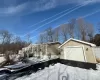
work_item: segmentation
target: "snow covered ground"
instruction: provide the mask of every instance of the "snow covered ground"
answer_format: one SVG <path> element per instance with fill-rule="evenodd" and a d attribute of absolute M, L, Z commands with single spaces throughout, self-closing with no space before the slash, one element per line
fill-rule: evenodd
<path fill-rule="evenodd" d="M 93 70 L 91 69 L 89 70 L 76 67 L 73 67 L 65 65 L 58 63 L 53 66 L 49 66 L 49 68 L 46 67 L 44 70 L 41 70 L 35 73 L 30 74 L 32 75 L 26 75 L 18 78 L 15 80 L 100 80 L 100 64 L 97 65 L 98 70 Z"/>

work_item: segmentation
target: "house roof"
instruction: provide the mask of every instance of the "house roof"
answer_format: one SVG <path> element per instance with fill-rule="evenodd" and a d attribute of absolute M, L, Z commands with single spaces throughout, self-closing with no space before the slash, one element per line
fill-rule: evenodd
<path fill-rule="evenodd" d="M 95 47 L 96 45 L 91 43 L 79 40 L 71 38 L 66 41 L 61 45 L 58 47 L 60 48 L 67 43 L 72 40 L 73 41 L 75 41 L 81 43 L 88 45 L 92 46 L 90 47 Z"/>
<path fill-rule="evenodd" d="M 62 44 L 59 42 L 46 42 L 48 43 L 43 43 L 46 44 Z"/>
<path fill-rule="evenodd" d="M 31 46 L 42 45 L 47 45 L 56 44 L 60 44 L 61 46 L 61 43 L 59 42 L 46 42 L 48 43 L 44 43 L 40 44 L 42 43 L 38 44 L 31 44 L 27 47 Z"/>

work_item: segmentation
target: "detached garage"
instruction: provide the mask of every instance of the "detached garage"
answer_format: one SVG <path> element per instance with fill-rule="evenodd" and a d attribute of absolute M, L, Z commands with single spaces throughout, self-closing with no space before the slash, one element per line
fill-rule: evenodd
<path fill-rule="evenodd" d="M 70 39 L 65 42 L 60 46 L 59 46 L 61 53 L 60 58 L 63 59 L 71 60 L 76 61 L 87 62 L 92 63 L 96 63 L 95 53 L 94 55 L 92 48 L 93 47 L 97 46 L 94 44 L 79 40 L 75 39 L 71 39 L 73 38 Z"/>

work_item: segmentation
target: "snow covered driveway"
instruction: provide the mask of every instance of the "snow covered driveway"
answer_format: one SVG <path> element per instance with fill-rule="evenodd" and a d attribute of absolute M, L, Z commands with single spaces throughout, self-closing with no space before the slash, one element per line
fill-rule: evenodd
<path fill-rule="evenodd" d="M 73 67 L 65 65 L 58 63 L 53 66 L 49 66 L 49 68 L 45 68 L 44 70 L 41 70 L 35 73 L 33 73 L 30 75 L 26 75 L 22 77 L 17 78 L 16 80 L 100 80 L 100 65 L 98 65 L 98 70 L 93 70 L 91 69 L 89 70 L 76 67 Z"/>

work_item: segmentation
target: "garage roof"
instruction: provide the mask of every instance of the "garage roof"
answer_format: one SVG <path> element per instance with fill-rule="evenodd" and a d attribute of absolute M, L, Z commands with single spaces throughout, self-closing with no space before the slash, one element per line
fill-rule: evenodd
<path fill-rule="evenodd" d="M 89 45 L 92 47 L 95 47 L 96 45 L 91 43 L 79 40 L 71 38 L 66 41 L 61 45 L 58 47 L 60 48 L 68 42 L 72 40 L 73 41 L 79 42 L 84 44 Z"/>

